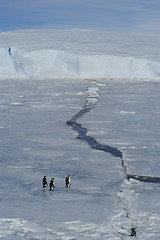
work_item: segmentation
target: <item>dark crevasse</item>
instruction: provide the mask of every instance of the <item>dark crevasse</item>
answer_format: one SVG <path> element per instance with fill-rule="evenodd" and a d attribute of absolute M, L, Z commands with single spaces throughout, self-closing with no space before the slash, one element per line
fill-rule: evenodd
<path fill-rule="evenodd" d="M 87 88 L 86 91 L 87 95 L 85 104 L 83 108 L 68 121 L 67 120 L 67 125 L 70 125 L 74 131 L 78 132 L 78 136 L 77 138 L 81 140 L 86 141 L 91 148 L 109 153 L 116 157 L 120 158 L 121 160 L 123 169 L 125 174 L 125 178 L 129 180 L 132 179 L 138 180 L 142 182 L 156 183 L 160 183 L 160 179 L 159 177 L 149 176 L 143 176 L 131 174 L 128 173 L 126 168 L 124 159 L 123 158 L 123 154 L 121 151 L 114 147 L 107 145 L 99 143 L 94 137 L 90 136 L 87 135 L 88 130 L 79 123 L 77 123 L 77 120 L 82 117 L 92 109 L 97 103 L 99 95 L 98 91 L 100 86 L 105 87 L 108 85 L 106 84 L 101 84 L 96 81 L 95 81 L 93 85 L 93 86 Z"/>
<path fill-rule="evenodd" d="M 88 87 L 86 91 L 87 94 L 86 99 L 85 106 L 67 122 L 67 125 L 71 126 L 73 130 L 77 132 L 78 133 L 78 137 L 77 138 L 86 142 L 87 142 L 90 147 L 97 150 L 103 151 L 121 159 L 121 163 L 124 173 L 124 179 L 130 180 L 131 179 L 137 180 L 142 182 L 155 183 L 160 183 L 160 178 L 158 177 L 144 176 L 137 175 L 127 173 L 127 168 L 124 161 L 122 152 L 116 148 L 111 146 L 99 143 L 94 137 L 90 136 L 87 135 L 88 130 L 79 123 L 77 123 L 77 120 L 82 117 L 87 113 L 92 110 L 92 109 L 96 104 L 98 100 L 99 92 L 98 94 L 99 88 L 99 86 L 108 86 L 105 84 L 100 84 L 96 81 L 95 81 L 93 86 L 92 87 Z M 137 232 L 137 228 L 135 225 L 133 228 L 132 224 L 129 230 L 128 228 L 128 232 L 127 236 L 136 237 Z M 127 209 L 124 203 L 124 211 L 128 220 L 130 217 L 130 209 Z M 127 227 L 123 226 L 122 229 L 123 230 Z M 121 234 L 121 233 L 117 231 L 117 233 Z"/>
<path fill-rule="evenodd" d="M 81 110 L 68 121 L 67 120 L 67 125 L 70 125 L 73 129 L 74 131 L 78 132 L 78 136 L 77 138 L 79 139 L 87 142 L 91 148 L 106 152 L 111 154 L 116 157 L 120 157 L 122 160 L 122 152 L 116 148 L 108 145 L 100 144 L 94 137 L 90 136 L 87 135 L 88 130 L 86 128 L 82 127 L 83 126 L 75 121 L 80 118 L 90 111 L 95 105 L 95 101 L 92 102 L 94 102 L 93 105 L 87 106 L 87 102 L 86 100 L 86 105 L 84 106 L 82 110 Z M 92 101 L 94 97 L 92 96 L 89 97 L 92 98 Z M 96 92 L 99 89 L 95 88 Z"/>

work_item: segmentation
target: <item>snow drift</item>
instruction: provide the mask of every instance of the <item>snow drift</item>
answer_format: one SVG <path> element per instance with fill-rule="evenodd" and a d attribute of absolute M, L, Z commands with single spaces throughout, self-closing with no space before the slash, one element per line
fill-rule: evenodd
<path fill-rule="evenodd" d="M 138 59 L 134 57 L 125 57 L 106 55 L 77 55 L 63 51 L 55 50 L 24 51 L 20 51 L 19 49 L 15 48 L 12 49 L 12 55 L 10 56 L 7 49 L 2 49 L 1 47 L 0 52 L 0 79 L 17 78 L 35 78 L 39 79 L 50 78 L 86 78 L 90 79 L 95 78 L 160 78 L 160 64 L 157 62 L 145 59 Z"/>

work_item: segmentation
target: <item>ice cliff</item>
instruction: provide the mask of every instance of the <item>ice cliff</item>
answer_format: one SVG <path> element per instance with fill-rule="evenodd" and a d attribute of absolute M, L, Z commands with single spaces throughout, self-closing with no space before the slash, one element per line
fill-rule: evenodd
<path fill-rule="evenodd" d="M 76 55 L 64 51 L 54 50 L 48 50 L 30 51 L 22 52 L 15 48 L 13 48 L 10 56 L 7 49 L 0 48 L 0 79 L 27 78 L 35 78 L 39 79 L 50 78 L 86 78 L 90 79 L 95 78 L 160 78 L 160 63 L 153 61 L 145 59 L 139 59 L 132 57 L 125 57 L 105 55 L 85 55 L 87 56 Z"/>
<path fill-rule="evenodd" d="M 109 35 L 102 33 L 91 31 L 70 30 L 66 31 L 47 30 L 25 30 L 23 31 L 19 31 L 4 33 L 0 33 L 0 79 L 29 78 L 41 79 L 48 78 L 85 78 L 89 79 L 100 78 L 146 78 L 155 79 L 160 78 L 160 63 L 156 48 L 158 41 L 153 41 L 153 38 L 147 38 L 137 36 Z M 11 54 L 8 52 L 11 43 Z"/>

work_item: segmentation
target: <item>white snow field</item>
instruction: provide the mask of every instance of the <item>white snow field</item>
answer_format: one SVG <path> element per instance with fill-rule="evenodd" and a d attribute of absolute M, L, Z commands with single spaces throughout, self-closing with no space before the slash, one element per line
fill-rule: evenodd
<path fill-rule="evenodd" d="M 0 113 L 0 179 L 1 183 L 0 192 L 0 239 L 9 240 L 34 239 L 75 240 L 88 239 L 109 240 L 128 240 L 132 239 L 147 240 L 155 240 L 160 239 L 160 163 L 159 159 L 160 153 L 159 119 L 160 115 L 160 71 L 159 38 L 138 34 L 126 35 L 74 29 L 76 30 L 29 30 L 0 33 Z M 55 188 L 54 193 L 42 188 L 42 179 L 45 174 L 49 183 L 51 178 L 55 177 Z M 65 189 L 65 178 L 69 173 L 71 177 L 71 185 L 70 189 Z M 11 56 L 8 50 L 11 46 Z"/>

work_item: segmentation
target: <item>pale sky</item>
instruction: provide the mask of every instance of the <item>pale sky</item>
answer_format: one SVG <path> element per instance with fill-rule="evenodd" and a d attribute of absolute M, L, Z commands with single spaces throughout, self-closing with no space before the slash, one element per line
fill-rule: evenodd
<path fill-rule="evenodd" d="M 111 32 L 122 32 L 126 33 L 131 32 L 138 32 L 148 34 L 160 35 L 160 0 L 0 0 L 0 31 L 6 31 L 30 28 L 46 28 L 67 29 L 74 28 L 103 30 Z"/>

